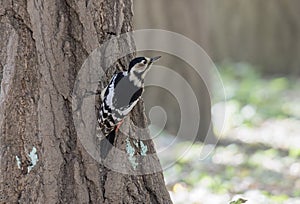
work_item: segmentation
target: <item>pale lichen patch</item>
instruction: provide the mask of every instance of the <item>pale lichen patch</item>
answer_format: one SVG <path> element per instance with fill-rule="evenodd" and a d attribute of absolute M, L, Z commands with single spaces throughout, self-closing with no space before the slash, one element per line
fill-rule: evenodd
<path fill-rule="evenodd" d="M 138 164 L 135 157 L 134 158 L 135 151 L 134 146 L 133 148 L 130 142 L 128 137 L 126 140 L 126 151 L 129 156 L 128 155 L 128 159 L 131 164 L 131 165 L 133 168 L 135 170 Z"/>
<path fill-rule="evenodd" d="M 28 155 L 30 159 L 31 163 L 31 165 L 27 167 L 28 171 L 28 174 L 32 169 L 36 164 L 37 164 L 38 160 L 37 150 L 34 146 L 31 151 Z"/>
<path fill-rule="evenodd" d="M 21 161 L 19 157 L 17 156 L 15 156 L 18 168 L 21 169 Z"/>
<path fill-rule="evenodd" d="M 140 142 L 141 150 L 141 154 L 142 156 L 146 156 L 148 149 L 147 145 L 145 145 L 141 140 Z"/>

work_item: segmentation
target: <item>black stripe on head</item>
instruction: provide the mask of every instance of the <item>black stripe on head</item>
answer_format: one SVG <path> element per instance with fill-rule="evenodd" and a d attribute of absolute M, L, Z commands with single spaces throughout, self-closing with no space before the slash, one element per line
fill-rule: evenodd
<path fill-rule="evenodd" d="M 138 58 L 134 58 L 134 59 L 130 61 L 128 72 L 130 72 L 131 68 L 133 67 L 138 63 L 143 62 L 141 61 L 146 60 L 145 57 L 136 57 Z"/>

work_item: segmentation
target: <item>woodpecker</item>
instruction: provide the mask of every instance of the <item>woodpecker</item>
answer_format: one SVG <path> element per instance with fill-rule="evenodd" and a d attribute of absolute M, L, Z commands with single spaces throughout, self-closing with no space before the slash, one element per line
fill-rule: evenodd
<path fill-rule="evenodd" d="M 128 115 L 140 99 L 142 94 L 144 90 L 144 79 L 152 64 L 160 58 L 161 56 L 151 58 L 143 57 L 137 57 L 130 61 L 129 65 L 128 70 L 114 74 L 108 85 L 105 87 L 101 93 L 101 99 L 102 103 L 99 110 L 98 118 L 98 122 L 101 130 L 105 137 L 101 142 L 101 149 L 102 158 L 105 158 L 113 144 L 115 139 L 115 136 L 126 115 Z"/>

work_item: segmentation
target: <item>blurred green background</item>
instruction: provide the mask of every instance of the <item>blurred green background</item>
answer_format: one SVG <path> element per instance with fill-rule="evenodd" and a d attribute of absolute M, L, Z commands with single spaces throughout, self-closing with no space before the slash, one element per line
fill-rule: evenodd
<path fill-rule="evenodd" d="M 196 42 L 206 51 L 216 65 L 224 84 L 227 100 L 220 103 L 217 98 L 208 99 L 208 94 L 201 79 L 190 76 L 185 76 L 195 91 L 198 97 L 204 100 L 200 107 L 203 120 L 197 141 L 185 155 L 169 168 L 165 170 L 165 178 L 174 203 L 227 203 L 231 200 L 240 197 L 247 199 L 247 203 L 259 204 L 274 203 L 295 204 L 300 203 L 300 92 L 300 1 L 296 0 L 243 0 L 222 1 L 218 0 L 134 0 L 135 29 L 161 29 L 168 30 L 182 34 Z M 165 107 L 168 117 L 168 123 L 156 142 L 156 146 L 163 146 L 173 140 L 172 135 L 176 135 L 179 120 L 178 105 L 165 94 L 157 90 L 148 90 L 144 95 L 145 101 L 151 105 L 161 101 L 161 106 Z M 214 123 L 214 114 L 221 107 L 226 107 L 226 115 L 223 133 L 215 128 L 210 133 L 208 127 L 212 119 Z M 199 160 L 199 153 L 203 147 L 208 147 L 212 145 L 203 142 L 207 133 L 218 142 L 212 153 L 204 159 Z M 169 67 L 183 69 L 188 66 L 173 56 L 166 56 L 164 63 Z M 185 142 L 174 144 L 168 150 L 168 155 L 175 154 L 187 146 Z M 162 154 L 160 158 L 162 163 L 168 163 L 171 158 Z M 164 75 L 161 80 L 173 80 Z M 212 80 L 210 86 L 215 85 Z"/>

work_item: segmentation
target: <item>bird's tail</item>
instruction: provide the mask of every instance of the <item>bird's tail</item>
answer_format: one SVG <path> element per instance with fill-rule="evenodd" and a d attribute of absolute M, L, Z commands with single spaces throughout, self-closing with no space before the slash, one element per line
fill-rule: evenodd
<path fill-rule="evenodd" d="M 114 144 L 116 133 L 116 129 L 114 129 L 114 130 L 110 132 L 107 136 L 100 141 L 100 155 L 103 160 L 106 158 L 109 152 L 113 146 Z"/>

